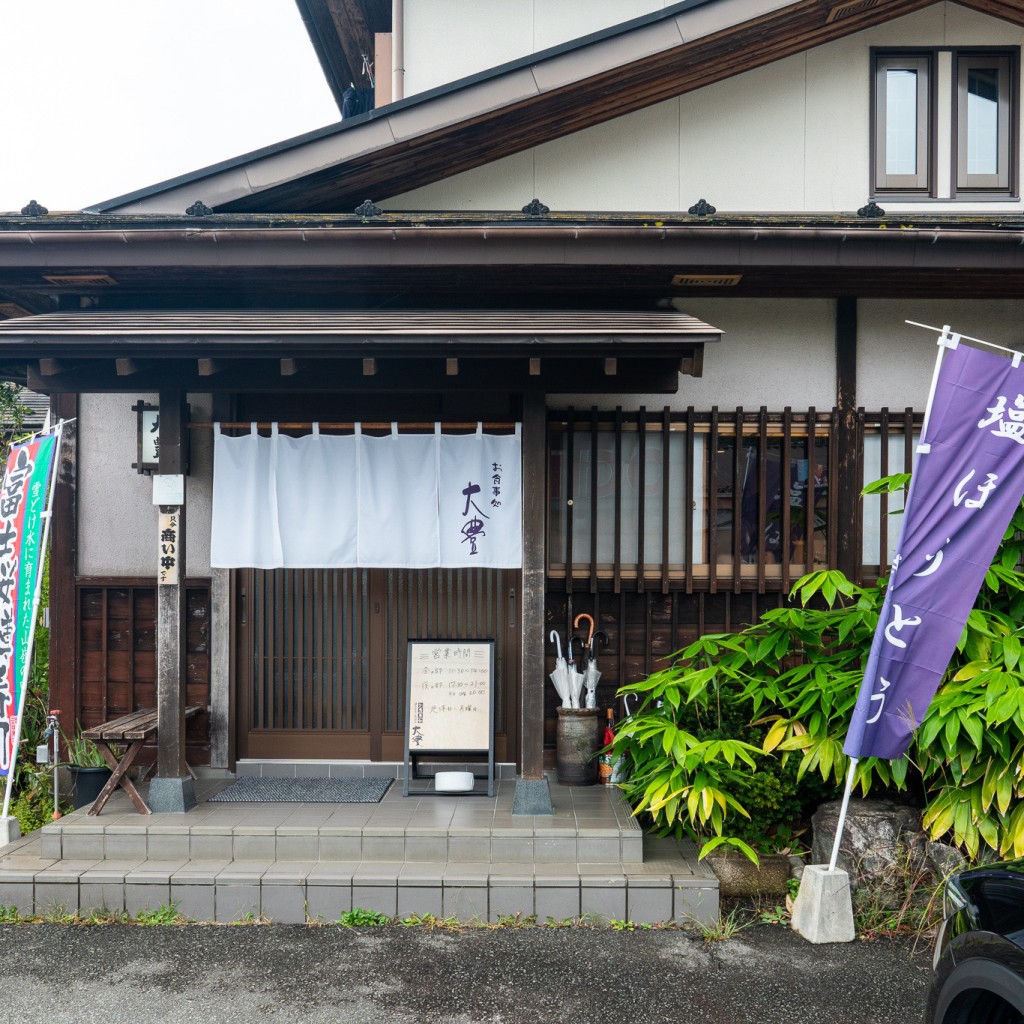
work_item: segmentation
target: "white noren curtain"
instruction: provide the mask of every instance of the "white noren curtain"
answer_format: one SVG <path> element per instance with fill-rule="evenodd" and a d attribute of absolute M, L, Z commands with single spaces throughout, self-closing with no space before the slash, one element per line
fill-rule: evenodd
<path fill-rule="evenodd" d="M 213 508 L 211 559 L 213 567 L 298 568 L 394 567 L 399 568 L 464 567 L 519 568 L 522 560 L 521 448 L 518 424 L 513 435 L 485 435 L 480 427 L 471 435 L 443 435 L 438 423 L 433 435 L 399 434 L 396 423 L 385 437 L 367 436 L 358 427 L 352 436 L 321 435 L 315 423 L 311 434 L 296 438 L 280 435 L 275 424 L 269 437 L 260 437 L 254 423 L 246 436 L 228 437 L 215 424 Z"/>

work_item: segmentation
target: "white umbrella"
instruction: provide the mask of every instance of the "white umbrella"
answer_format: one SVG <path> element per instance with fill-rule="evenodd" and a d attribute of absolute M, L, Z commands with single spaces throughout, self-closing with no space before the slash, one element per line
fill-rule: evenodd
<path fill-rule="evenodd" d="M 569 693 L 570 707 L 579 709 L 580 705 L 580 696 L 582 691 L 585 678 L 584 673 L 577 670 L 572 656 L 572 642 L 577 637 L 571 637 L 568 644 L 569 657 L 567 665 L 569 686 Z"/>
<path fill-rule="evenodd" d="M 570 707 L 569 694 L 569 671 L 561 650 L 560 641 L 557 631 L 552 630 L 549 638 L 555 643 L 557 653 L 555 669 L 549 676 L 562 701 L 562 707 Z"/>
<path fill-rule="evenodd" d="M 607 645 L 607 638 L 603 631 L 599 631 L 590 633 L 589 644 L 589 657 L 584 676 L 584 681 L 587 693 L 585 700 L 586 708 L 596 708 L 597 686 L 602 674 L 597 667 L 596 646 L 595 641 L 598 637 L 602 637 Z"/>
<path fill-rule="evenodd" d="M 585 706 L 588 708 L 596 708 L 597 691 L 597 686 L 602 674 L 597 667 L 596 660 L 592 655 L 588 661 L 584 676 L 584 683 L 586 690 Z"/>

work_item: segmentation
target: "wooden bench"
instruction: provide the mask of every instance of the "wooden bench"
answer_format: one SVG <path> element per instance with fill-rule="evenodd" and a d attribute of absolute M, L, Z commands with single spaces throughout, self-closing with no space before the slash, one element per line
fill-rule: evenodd
<path fill-rule="evenodd" d="M 87 812 L 89 816 L 98 815 L 118 786 L 124 789 L 139 813 L 148 814 L 152 812 L 137 790 L 128 773 L 148 738 L 156 735 L 158 730 L 157 708 L 146 708 L 83 731 L 81 736 L 94 742 L 112 771 L 112 775 Z M 186 720 L 207 709 L 202 706 L 190 706 L 185 709 Z M 111 748 L 111 744 L 126 745 L 120 759 Z M 154 769 L 154 764 L 143 777 L 147 779 Z"/>

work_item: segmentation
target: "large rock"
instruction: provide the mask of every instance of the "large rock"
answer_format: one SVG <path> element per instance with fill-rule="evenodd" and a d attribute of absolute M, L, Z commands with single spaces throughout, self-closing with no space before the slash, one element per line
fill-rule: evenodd
<path fill-rule="evenodd" d="M 922 842 L 920 811 L 888 800 L 861 799 L 850 801 L 838 858 L 837 865 L 848 873 L 852 881 L 864 876 L 884 873 L 906 858 L 908 850 L 919 849 Z M 813 834 L 812 863 L 829 865 L 841 803 L 837 800 L 822 804 L 812 817 Z"/>

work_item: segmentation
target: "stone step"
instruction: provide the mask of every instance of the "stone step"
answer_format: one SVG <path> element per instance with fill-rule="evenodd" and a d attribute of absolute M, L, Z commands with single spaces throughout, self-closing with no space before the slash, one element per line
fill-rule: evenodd
<path fill-rule="evenodd" d="M 697 860 L 692 844 L 648 838 L 644 863 L 627 866 L 620 864 L 549 864 L 466 862 L 299 861 L 51 859 L 42 855 L 42 837 L 37 834 L 14 843 L 0 860 L 0 905 L 17 908 L 21 914 L 49 917 L 107 911 L 136 913 L 175 904 L 180 913 L 192 920 L 228 922 L 262 917 L 279 923 L 330 922 L 352 908 L 376 911 L 391 917 L 426 916 L 492 923 L 516 916 L 558 921 L 586 917 L 642 923 L 713 921 L 718 916 L 718 883 L 712 871 Z"/>
<path fill-rule="evenodd" d="M 101 825 L 89 819 L 45 826 L 40 835 L 41 857 L 57 860 L 96 860 L 179 859 L 196 861 L 369 862 L 386 864 L 434 862 L 515 863 L 531 865 L 572 864 L 640 864 L 643 860 L 642 833 L 639 828 L 602 827 L 571 829 L 535 827 L 491 828 L 480 826 L 438 828 L 410 826 L 343 826 L 224 824 Z"/>

